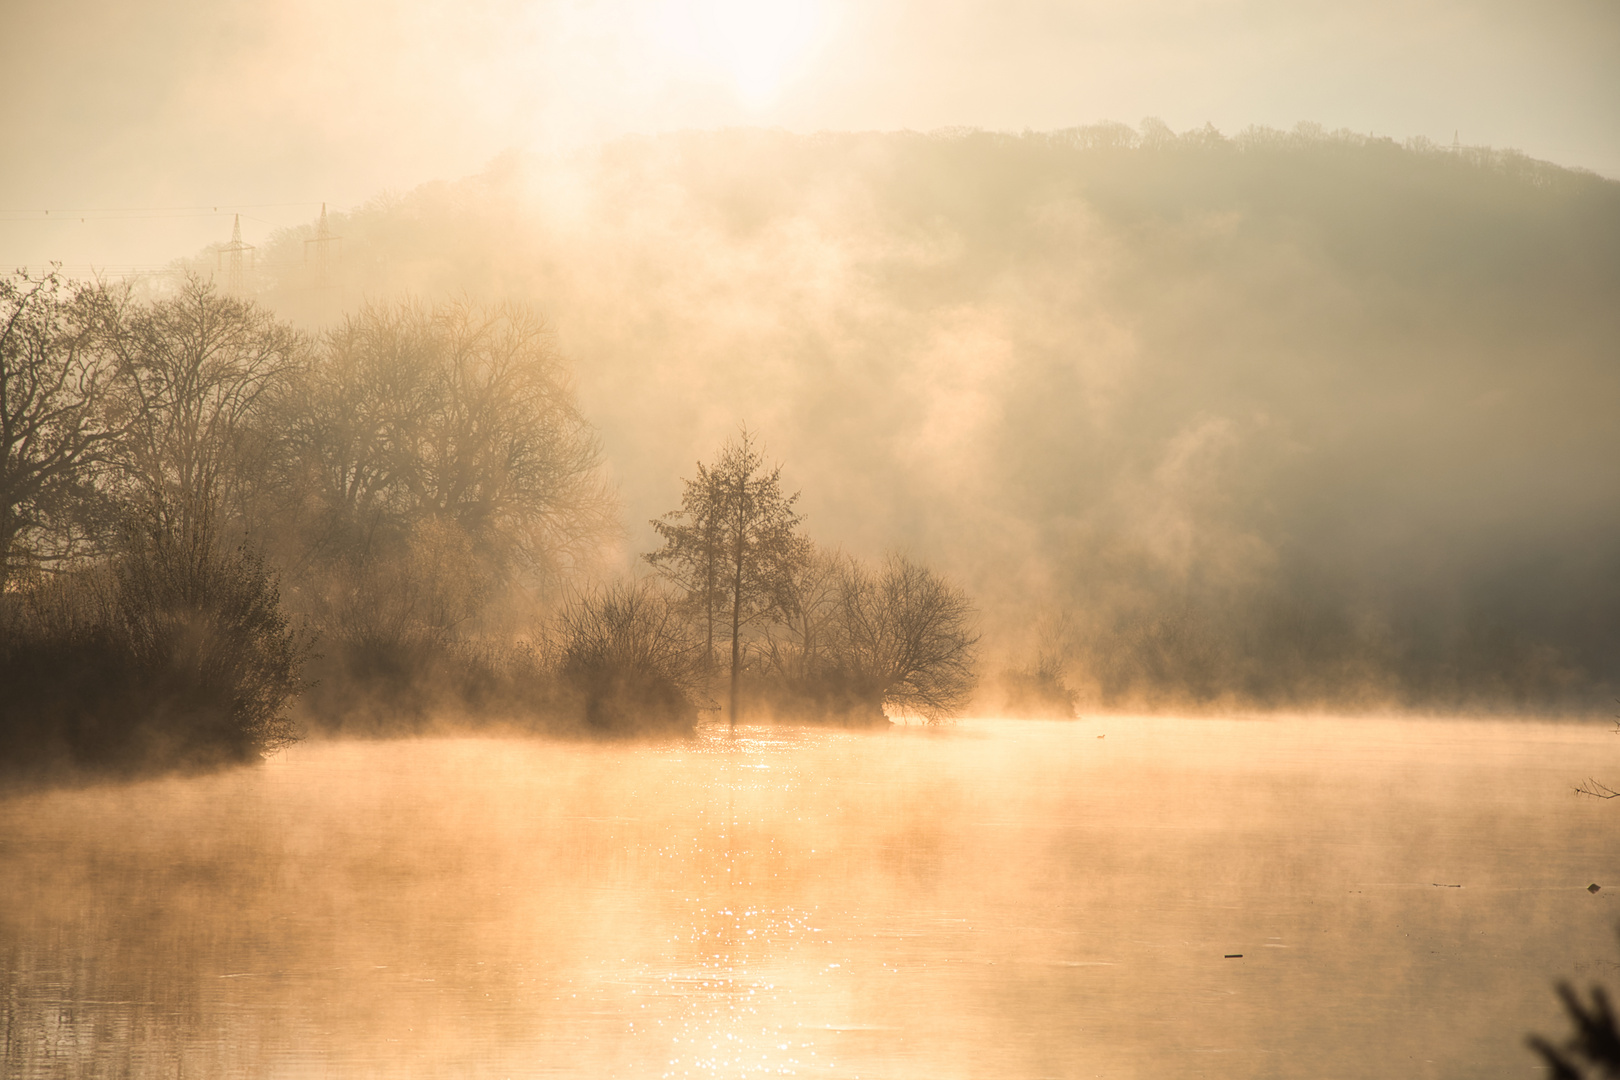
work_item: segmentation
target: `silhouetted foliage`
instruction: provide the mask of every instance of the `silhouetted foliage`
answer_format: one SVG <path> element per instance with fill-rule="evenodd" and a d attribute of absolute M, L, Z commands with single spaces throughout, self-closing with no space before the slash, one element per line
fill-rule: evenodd
<path fill-rule="evenodd" d="M 670 599 L 648 581 L 630 583 L 618 582 L 586 590 L 565 603 L 555 618 L 553 637 L 557 671 L 564 688 L 572 697 L 587 728 L 610 732 L 688 729 L 696 719 L 701 647 Z"/>
<path fill-rule="evenodd" d="M 734 724 L 744 698 L 761 702 L 776 714 L 841 722 L 885 722 L 885 705 L 937 720 L 962 711 L 975 687 L 973 610 L 962 591 L 905 556 L 891 555 L 876 572 L 849 557 L 823 552 L 797 530 L 801 519 L 793 509 L 799 494 L 781 494 L 779 465 L 767 470 L 747 428 L 726 444 L 712 467 L 699 462 L 697 476 L 685 483 L 681 509 L 652 522 L 665 546 L 644 557 L 684 594 L 680 610 L 703 634 L 705 669 L 711 671 L 715 624 L 723 621 L 731 635 L 730 716 Z"/>
<path fill-rule="evenodd" d="M 853 561 L 846 562 L 843 574 L 836 667 L 860 700 L 897 707 L 936 721 L 964 710 L 976 684 L 974 666 L 978 637 L 973 627 L 974 609 L 962 590 L 904 554 L 890 554 L 875 572 Z"/>
<path fill-rule="evenodd" d="M 274 407 L 269 456 L 274 483 L 258 515 L 266 544 L 300 572 L 294 599 L 322 635 L 324 658 L 316 667 L 324 686 L 307 703 L 312 720 L 331 728 L 371 727 L 390 712 L 402 730 L 420 725 L 426 711 L 506 711 L 514 693 L 479 690 L 509 681 L 490 674 L 486 636 L 511 635 L 500 609 L 531 590 L 556 594 L 613 530 L 613 498 L 599 479 L 600 445 L 577 408 L 562 359 L 539 315 L 519 305 L 369 303 L 329 332 Z M 495 665 L 503 673 L 527 670 L 516 661 Z"/>
<path fill-rule="evenodd" d="M 689 607 L 705 612 L 708 656 L 712 656 L 715 612 L 727 621 L 731 643 L 729 716 L 733 724 L 738 717 L 740 680 L 743 667 L 743 636 L 750 625 L 779 614 L 791 567 L 804 555 L 804 541 L 795 531 L 801 519 L 793 509 L 799 494 L 783 495 L 780 482 L 781 465 L 769 468 L 746 427 L 723 446 L 713 466 L 698 465 L 698 476 L 686 482 L 681 509 L 651 523 L 664 540 L 664 548 L 645 557 L 685 591 Z"/>
<path fill-rule="evenodd" d="M 120 362 L 119 405 L 128 425 L 118 444 L 117 466 L 125 487 L 120 494 L 151 526 L 189 546 L 210 544 L 227 530 L 240 538 L 245 531 L 243 513 L 261 480 L 262 464 L 251 451 L 254 429 L 266 419 L 266 407 L 305 358 L 308 342 L 290 327 L 253 303 L 220 293 L 211 282 L 188 277 L 175 295 L 147 304 L 133 302 L 127 294 L 112 294 L 100 338 Z"/>
<path fill-rule="evenodd" d="M 1556 1080 L 1594 1080 L 1620 1077 L 1620 1030 L 1607 992 L 1602 987 L 1593 987 L 1590 992 L 1590 1005 L 1586 1004 L 1571 984 L 1559 983 L 1557 991 L 1575 1031 L 1558 1046 L 1540 1036 L 1532 1035 L 1527 1042 L 1543 1059 Z"/>
<path fill-rule="evenodd" d="M 320 641 L 322 654 L 307 667 L 314 683 L 299 700 L 298 718 L 323 733 L 368 737 L 388 737 L 475 726 L 497 726 L 523 730 L 573 727 L 573 702 L 560 686 L 553 665 L 527 642 L 504 643 L 494 640 L 464 637 L 390 639 L 371 637 Z"/>
<path fill-rule="evenodd" d="M 147 768 L 246 761 L 275 750 L 295 737 L 286 709 L 301 687 L 300 671 L 308 649 L 282 609 L 276 576 L 253 550 L 218 539 L 227 525 L 241 533 L 236 513 L 245 479 L 239 449 L 260 401 L 298 359 L 300 336 L 251 304 L 219 295 L 212 286 L 193 277 L 173 297 L 139 305 L 124 291 L 80 287 L 68 308 L 43 284 L 28 293 L 12 326 L 10 355 L 32 362 L 34 373 L 55 364 L 54 380 L 7 380 L 38 406 L 33 444 L 23 438 L 12 476 L 27 472 L 32 444 L 34 477 L 93 490 L 102 514 L 101 535 L 79 555 L 106 554 L 5 590 L 4 729 L 13 761 L 48 758 L 103 767 Z"/>
<path fill-rule="evenodd" d="M 18 570 L 55 564 L 96 549 L 107 528 L 108 505 L 99 475 L 121 432 L 110 407 L 118 370 L 97 347 L 98 291 L 69 284 L 53 273 L 37 281 L 21 274 L 0 279 L 0 593 Z"/>
<path fill-rule="evenodd" d="M 681 509 L 651 523 L 665 543 L 663 548 L 644 557 L 663 577 L 682 591 L 685 613 L 703 626 L 704 642 L 703 662 L 705 675 L 711 679 L 719 666 L 715 648 L 716 630 L 724 616 L 725 598 L 724 578 L 726 554 L 723 541 L 726 498 L 718 471 L 698 462 L 697 476 L 684 484 Z"/>
<path fill-rule="evenodd" d="M 370 303 L 318 341 L 195 275 L 154 300 L 139 300 L 129 287 L 80 286 L 19 276 L 0 281 L 0 609 L 7 688 L 0 732 L 18 757 L 138 767 L 254 758 L 293 737 L 288 707 L 302 687 L 302 666 L 318 639 L 315 674 L 327 683 L 302 714 L 324 727 L 374 731 L 419 729 L 433 710 L 533 718 L 560 708 L 558 673 L 512 633 L 528 590 L 555 591 L 613 529 L 613 500 L 599 478 L 600 447 L 578 408 L 547 327 L 532 310 L 516 305 Z M 591 717 L 607 716 L 653 683 L 593 698 Z M 292 631 L 289 612 L 297 614 L 310 633 Z M 279 581 L 292 584 L 285 610 Z"/>
<path fill-rule="evenodd" d="M 275 575 L 248 549 L 220 552 L 205 531 L 183 536 L 149 519 L 126 530 L 121 552 L 109 564 L 40 579 L 0 597 L 0 685 L 0 736 L 14 765 L 55 762 L 126 770 L 246 762 L 278 749 L 298 737 L 286 710 L 301 688 L 301 668 L 310 647 L 281 609 Z"/>
<path fill-rule="evenodd" d="M 280 748 L 297 737 L 285 709 L 301 688 L 300 669 L 310 647 L 282 610 L 277 580 L 260 556 L 245 547 L 221 552 L 205 530 L 174 530 L 155 523 L 132 531 L 125 554 L 116 563 L 118 634 L 142 669 L 163 674 L 178 708 L 191 707 L 196 743 L 221 746 L 227 757 L 245 759 Z"/>
<path fill-rule="evenodd" d="M 856 700 L 852 688 L 837 670 L 840 652 L 846 556 L 822 550 L 806 540 L 797 558 L 786 568 L 779 606 L 779 625 L 767 627 L 759 649 L 764 675 L 758 690 L 775 711 L 826 719 L 843 719 L 858 715 L 867 719 L 882 718 L 880 703 Z"/>
<path fill-rule="evenodd" d="M 885 708 L 917 714 L 932 722 L 960 713 L 967 707 L 976 684 L 975 611 L 963 592 L 930 569 L 902 554 L 890 554 L 876 570 L 855 559 L 809 550 L 788 578 L 778 623 L 770 628 L 757 648 L 760 669 L 753 688 L 780 715 L 854 724 L 886 722 Z"/>
<path fill-rule="evenodd" d="M 594 554 L 594 547 L 612 528 L 613 501 L 599 479 L 600 445 L 577 407 L 563 362 L 543 321 L 534 310 L 515 304 L 479 306 L 467 302 L 427 305 L 405 301 L 367 304 L 328 334 L 315 361 L 306 368 L 283 412 L 288 485 L 318 508 L 309 536 L 313 547 L 328 554 L 355 556 L 408 534 L 423 521 L 454 522 L 494 571 L 551 577 Z"/>

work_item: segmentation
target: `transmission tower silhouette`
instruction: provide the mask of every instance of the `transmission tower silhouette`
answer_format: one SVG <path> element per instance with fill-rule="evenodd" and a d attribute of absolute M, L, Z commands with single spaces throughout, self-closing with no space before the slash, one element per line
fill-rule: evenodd
<path fill-rule="evenodd" d="M 304 239 L 304 260 L 307 266 L 310 262 L 312 244 L 314 248 L 314 266 L 312 288 L 324 290 L 331 287 L 330 270 L 330 247 L 336 241 L 340 246 L 342 237 L 331 235 L 328 222 L 326 205 L 323 201 L 315 237 Z"/>
<path fill-rule="evenodd" d="M 216 249 L 217 260 L 223 261 L 225 255 L 229 254 L 227 281 L 227 292 L 232 295 L 242 295 L 245 290 L 245 279 L 242 256 L 243 252 L 253 253 L 256 246 L 242 242 L 240 224 L 240 214 L 235 214 L 230 242 Z"/>

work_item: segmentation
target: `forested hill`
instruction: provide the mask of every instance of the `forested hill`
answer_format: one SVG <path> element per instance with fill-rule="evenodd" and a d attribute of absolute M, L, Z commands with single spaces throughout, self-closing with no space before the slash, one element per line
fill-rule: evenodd
<path fill-rule="evenodd" d="M 550 315 L 625 501 L 632 553 L 652 546 L 644 521 L 669 509 L 694 461 L 745 420 L 784 464 L 817 537 L 865 555 L 901 545 L 961 578 L 985 610 L 986 645 L 1027 664 L 1039 625 L 1085 698 L 1115 702 L 1602 707 L 1620 683 L 1620 183 L 1499 152 L 1318 131 L 1177 134 L 1148 122 L 1053 133 L 820 134 L 735 131 L 628 140 L 567 161 L 504 157 L 482 176 L 386 198 L 329 222 L 342 246 L 325 267 L 305 254 L 314 226 L 278 237 L 264 262 L 288 268 L 262 294 L 291 318 L 318 324 L 368 295 L 466 293 L 534 298 Z"/>

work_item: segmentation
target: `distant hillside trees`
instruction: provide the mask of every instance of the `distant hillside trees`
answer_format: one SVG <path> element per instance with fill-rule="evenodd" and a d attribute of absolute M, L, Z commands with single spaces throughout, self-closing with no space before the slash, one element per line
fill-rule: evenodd
<path fill-rule="evenodd" d="M 601 426 L 625 475 L 660 476 L 683 417 L 772 413 L 772 432 L 806 449 L 791 465 L 805 488 L 838 482 L 816 518 L 823 536 L 886 536 L 970 572 L 1005 693 L 985 700 L 1025 714 L 1063 715 L 1079 704 L 1106 708 L 1601 709 L 1620 693 L 1620 490 L 1607 463 L 1620 459 L 1620 181 L 1495 150 L 1320 129 L 1173 132 L 1151 121 L 1053 131 L 827 132 L 733 129 L 623 140 L 569 160 L 511 157 L 480 174 L 370 203 L 344 214 L 345 260 L 333 270 L 351 296 L 421 290 L 540 296 L 570 313 L 571 341 L 595 359 L 588 374 Z M 300 257 L 314 222 L 268 241 L 260 259 L 287 268 L 275 295 L 281 310 L 318 309 Z M 1061 657 L 1029 641 L 1030 612 L 1066 610 L 1074 620 Z M 638 521 L 674 508 L 679 489 L 633 507 Z M 624 192 L 665 192 L 626 218 Z"/>
<path fill-rule="evenodd" d="M 780 465 L 767 468 L 753 437 L 746 429 L 723 446 L 713 467 L 699 463 L 696 477 L 686 482 L 681 509 L 653 522 L 665 546 L 645 557 L 685 596 L 684 609 L 711 642 L 716 610 L 731 636 L 730 716 L 737 717 L 746 681 L 750 695 L 778 713 L 849 722 L 881 720 L 886 705 L 937 721 L 964 710 L 975 686 L 975 611 L 961 589 L 905 555 L 893 554 L 876 570 L 852 558 L 823 552 L 797 531 L 796 495 L 782 495 Z"/>

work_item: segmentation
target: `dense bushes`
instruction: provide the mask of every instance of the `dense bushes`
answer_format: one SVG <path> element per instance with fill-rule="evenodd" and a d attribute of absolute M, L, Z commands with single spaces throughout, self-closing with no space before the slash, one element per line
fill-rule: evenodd
<path fill-rule="evenodd" d="M 696 699 L 700 682 L 701 645 L 665 594 L 646 581 L 631 583 L 616 583 L 583 592 L 563 605 L 556 619 L 552 637 L 557 674 L 576 716 L 591 730 L 620 732 L 689 728 L 697 717 Z"/>
<path fill-rule="evenodd" d="M 131 769 L 219 764 L 252 760 L 296 738 L 287 708 L 301 687 L 300 669 L 309 647 L 281 609 L 276 579 L 257 556 L 244 549 L 224 553 L 208 545 L 189 546 L 158 530 L 132 534 L 119 556 L 101 565 L 28 583 L 5 594 L 0 609 L 0 685 L 0 736 L 12 766 L 72 764 Z"/>

